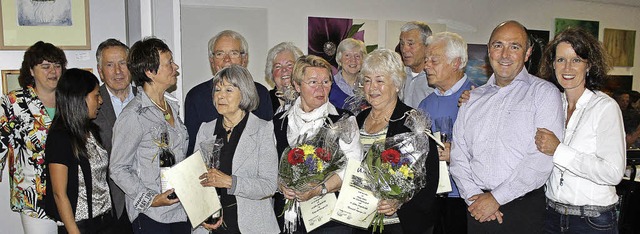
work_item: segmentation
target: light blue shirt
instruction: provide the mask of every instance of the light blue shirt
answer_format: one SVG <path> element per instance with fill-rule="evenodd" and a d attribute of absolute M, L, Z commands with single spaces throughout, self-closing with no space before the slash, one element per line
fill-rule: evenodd
<path fill-rule="evenodd" d="M 553 132 L 559 139 L 563 139 L 564 118 L 561 95 L 558 89 L 549 82 L 529 74 L 525 68 L 509 84 L 503 87 L 497 85 L 493 74 L 486 84 L 471 91 L 470 100 L 461 106 L 453 130 L 453 140 L 450 169 L 461 196 L 470 205 L 469 198 L 488 190 L 500 205 L 504 205 L 515 199 L 543 186 L 551 173 L 553 166 L 553 158 L 538 151 L 534 139 L 537 128 L 545 128 Z"/>
<path fill-rule="evenodd" d="M 336 85 L 346 94 L 350 96 L 352 96 L 354 95 L 353 88 L 350 84 L 347 83 L 342 74 L 342 70 L 341 68 L 334 76 L 334 82 L 336 82 Z"/>
<path fill-rule="evenodd" d="M 120 98 L 113 94 L 109 88 L 107 86 L 107 90 L 109 94 L 114 111 L 116 118 L 118 117 L 126 105 L 135 97 L 132 90 L 132 85 L 129 85 L 128 88 L 129 91 L 127 96 L 124 101 L 121 101 Z"/>
<path fill-rule="evenodd" d="M 449 96 L 457 92 L 463 85 L 467 79 L 467 75 L 465 73 L 464 76 L 457 82 L 448 90 L 443 93 L 438 89 L 436 88 L 434 91 L 435 95 L 440 96 Z"/>

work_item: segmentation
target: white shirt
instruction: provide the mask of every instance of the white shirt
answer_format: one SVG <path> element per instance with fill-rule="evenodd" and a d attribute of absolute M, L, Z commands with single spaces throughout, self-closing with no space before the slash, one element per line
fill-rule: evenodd
<path fill-rule="evenodd" d="M 618 202 L 615 186 L 621 181 L 624 172 L 626 155 L 625 142 L 625 135 L 621 112 L 616 102 L 604 93 L 596 91 L 585 90 L 581 97 L 577 100 L 576 108 L 565 130 L 564 138 L 557 148 L 553 156 L 554 167 L 551 175 L 547 183 L 546 197 L 554 201 L 575 206 L 593 205 L 600 206 L 608 206 Z M 567 104 L 566 95 L 563 95 L 563 103 L 566 116 Z M 562 178 L 562 185 L 559 184 Z"/>
<path fill-rule="evenodd" d="M 417 109 L 421 101 L 434 91 L 434 88 L 430 87 L 428 84 L 426 73 L 423 70 L 419 73 L 413 73 L 410 67 L 405 67 L 405 71 L 407 76 L 403 89 L 403 97 L 402 99 L 405 104 L 413 108 Z"/>
<path fill-rule="evenodd" d="M 114 94 L 113 94 L 109 88 L 107 88 L 111 101 L 114 111 L 116 118 L 117 118 L 127 104 L 135 97 L 132 90 L 133 90 L 132 85 L 129 85 L 128 90 L 129 90 L 127 98 L 126 97 L 124 101 L 119 100 L 121 99 Z"/>

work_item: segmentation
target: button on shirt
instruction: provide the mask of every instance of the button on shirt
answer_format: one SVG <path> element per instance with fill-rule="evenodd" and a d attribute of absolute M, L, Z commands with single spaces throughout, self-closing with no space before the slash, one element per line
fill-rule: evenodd
<path fill-rule="evenodd" d="M 407 76 L 403 90 L 403 102 L 407 105 L 413 108 L 418 108 L 421 101 L 434 91 L 433 87 L 429 87 L 425 71 L 422 71 L 416 75 L 413 75 L 411 68 L 405 66 L 405 69 Z"/>
<path fill-rule="evenodd" d="M 626 155 L 624 126 L 621 113 L 618 105 L 614 100 L 602 92 L 585 90 L 576 103 L 576 108 L 568 123 L 564 138 L 555 151 L 553 158 L 554 167 L 547 184 L 546 196 L 553 201 L 576 206 L 592 205 L 601 206 L 608 206 L 617 202 L 618 198 L 615 187 L 620 181 L 624 172 Z M 563 94 L 563 103 L 566 114 L 567 102 L 566 98 Z M 563 183 L 559 185 L 562 177 Z"/>
<path fill-rule="evenodd" d="M 495 78 L 493 74 L 486 84 L 471 91 L 471 99 L 460 108 L 457 120 L 454 125 L 450 169 L 461 195 L 470 206 L 469 198 L 486 190 L 490 191 L 499 204 L 503 205 L 543 185 L 549 176 L 553 167 L 552 157 L 545 155 L 537 150 L 534 140 L 537 127 L 549 129 L 562 139 L 563 119 L 561 96 L 557 88 L 551 83 L 531 75 L 524 68 L 508 86 L 500 87 L 495 84 Z"/>
<path fill-rule="evenodd" d="M 130 84 L 128 88 L 129 91 L 124 101 L 121 101 L 120 98 L 113 94 L 111 90 L 108 87 L 107 90 L 108 92 L 110 97 L 114 112 L 116 117 L 118 117 L 126 105 L 135 97 L 132 90 L 132 86 Z"/>

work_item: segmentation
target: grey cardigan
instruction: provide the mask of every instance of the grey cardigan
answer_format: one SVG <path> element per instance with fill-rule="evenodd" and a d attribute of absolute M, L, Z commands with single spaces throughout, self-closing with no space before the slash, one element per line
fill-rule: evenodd
<path fill-rule="evenodd" d="M 187 220 L 187 216 L 181 204 L 177 203 L 169 206 L 155 207 L 150 207 L 154 197 L 161 192 L 160 171 L 159 160 L 157 156 L 159 148 L 155 141 L 158 130 L 166 129 L 169 136 L 169 146 L 176 157 L 176 162 L 182 161 L 185 157 L 188 141 L 188 134 L 186 128 L 178 116 L 179 105 L 176 98 L 168 93 L 163 94 L 171 107 L 174 119 L 174 127 L 168 124 L 160 110 L 155 107 L 141 87 L 138 87 L 138 94 L 124 109 L 116 121 L 113 130 L 113 144 L 109 166 L 110 176 L 113 180 L 126 194 L 125 200 L 129 218 L 132 222 L 142 212 L 157 222 L 166 223 L 182 222 Z"/>
<path fill-rule="evenodd" d="M 232 169 L 233 187 L 228 189 L 228 193 L 236 196 L 237 204 L 239 230 L 243 233 L 276 233 L 280 232 L 275 216 L 271 199 L 277 188 L 277 180 L 278 166 L 272 122 L 260 119 L 250 112 L 247 123 L 239 141 L 238 146 L 233 156 Z M 217 119 L 200 126 L 196 139 L 194 151 L 200 150 L 200 143 L 215 140 L 215 128 Z"/>

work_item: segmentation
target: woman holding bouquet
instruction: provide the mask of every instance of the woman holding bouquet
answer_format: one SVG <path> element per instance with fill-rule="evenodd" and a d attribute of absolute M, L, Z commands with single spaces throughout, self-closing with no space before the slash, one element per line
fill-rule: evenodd
<path fill-rule="evenodd" d="M 274 117 L 274 129 L 277 145 L 278 155 L 282 155 L 283 151 L 288 147 L 294 146 L 301 136 L 312 137 L 329 124 L 337 122 L 344 116 L 350 116 L 345 120 L 351 122 L 355 125 L 355 117 L 344 111 L 333 106 L 328 100 L 332 84 L 331 67 L 329 63 L 320 57 L 311 55 L 299 57 L 294 66 L 292 77 L 294 87 L 300 95 L 288 111 L 280 113 Z M 295 191 L 282 183 L 278 184 L 280 191 L 286 199 L 304 202 L 314 197 L 338 191 L 341 187 L 344 170 L 340 169 L 319 184 L 310 185 L 311 189 L 307 191 Z M 348 159 L 362 161 L 362 154 L 358 132 L 353 132 L 351 136 L 352 140 L 348 143 L 342 139 L 338 140 L 339 148 Z M 313 233 L 352 233 L 351 227 L 334 222 L 329 222 L 314 230 Z M 285 201 L 281 196 L 276 196 L 275 203 L 276 216 L 282 214 Z M 298 225 L 297 233 L 307 233 L 301 221 Z M 280 216 L 278 220 L 280 227 L 283 228 L 284 217 Z"/>
<path fill-rule="evenodd" d="M 365 57 L 360 76 L 366 99 L 372 107 L 363 111 L 357 117 L 357 121 L 360 128 L 361 140 L 365 148 L 369 148 L 374 141 L 387 139 L 401 133 L 412 132 L 405 124 L 409 113 L 416 110 L 401 102 L 403 84 L 406 76 L 400 55 L 388 49 L 377 49 Z M 431 138 L 429 144 L 429 151 L 425 162 L 426 172 L 426 186 L 414 194 L 413 198 L 404 204 L 400 204 L 397 200 L 380 200 L 378 207 L 378 212 L 387 216 L 385 223 L 396 223 L 384 226 L 384 233 L 431 233 L 435 219 L 433 209 L 438 180 L 438 158 L 436 144 Z M 361 231 L 365 234 L 371 231 Z"/>
<path fill-rule="evenodd" d="M 224 143 L 220 151 L 220 165 L 218 169 L 213 168 L 201 176 L 203 186 L 217 187 L 222 205 L 222 218 L 215 224 L 202 224 L 206 229 L 215 229 L 212 233 L 280 233 L 271 202 L 271 197 L 277 189 L 277 157 L 273 134 L 273 125 L 271 121 L 261 120 L 251 112 L 258 107 L 259 98 L 252 77 L 247 69 L 238 65 L 232 65 L 219 71 L 213 79 L 213 102 L 215 107 L 220 115 L 217 119 L 201 125 L 196 138 L 195 150 L 201 150 L 201 144 L 210 144 L 219 139 Z M 223 221 L 225 226 L 219 227 Z"/>
<path fill-rule="evenodd" d="M 128 67 L 138 88 L 136 97 L 125 107 L 115 123 L 113 133 L 113 148 L 110 160 L 110 175 L 113 180 L 126 194 L 126 208 L 133 227 L 134 233 L 191 233 L 191 228 L 187 222 L 187 216 L 178 198 L 172 197 L 173 189 L 162 191 L 161 186 L 161 176 L 160 153 L 173 155 L 176 164 L 185 158 L 188 140 L 187 130 L 178 115 L 179 108 L 177 99 L 165 91 L 177 83 L 178 65 L 173 62 L 171 49 L 161 40 L 156 38 L 146 38 L 137 42 L 131 47 L 128 60 Z"/>

